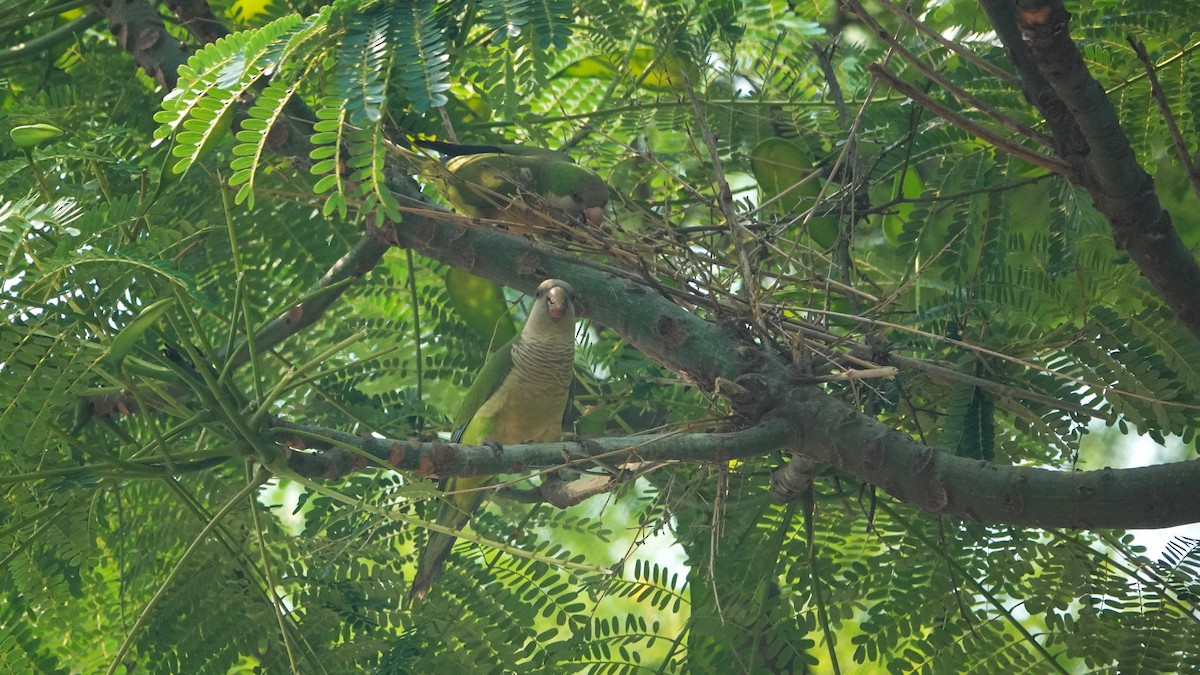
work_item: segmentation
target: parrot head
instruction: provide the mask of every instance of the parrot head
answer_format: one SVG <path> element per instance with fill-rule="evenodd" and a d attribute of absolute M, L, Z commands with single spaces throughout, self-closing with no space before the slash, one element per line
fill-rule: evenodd
<path fill-rule="evenodd" d="M 524 331 L 532 331 L 565 330 L 574 333 L 575 311 L 575 292 L 568 282 L 555 279 L 547 279 L 539 285 Z"/>
<path fill-rule="evenodd" d="M 537 167 L 539 175 L 534 176 L 534 184 L 548 210 L 560 212 L 568 221 L 595 227 L 600 225 L 609 197 L 609 191 L 605 182 L 594 172 L 572 163 L 560 162 L 545 162 Z"/>

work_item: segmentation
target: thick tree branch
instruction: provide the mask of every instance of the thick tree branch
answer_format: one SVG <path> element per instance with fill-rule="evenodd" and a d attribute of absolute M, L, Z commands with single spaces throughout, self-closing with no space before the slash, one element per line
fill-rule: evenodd
<path fill-rule="evenodd" d="M 740 431 L 597 439 L 582 443 L 572 442 L 510 445 L 497 452 L 493 447 L 361 437 L 316 427 L 278 422 L 273 432 L 279 441 L 321 446 L 320 437 L 331 439 L 325 452 L 291 452 L 286 461 L 292 470 L 309 477 L 336 478 L 374 463 L 436 477 L 516 473 L 567 466 L 583 467 L 602 457 L 606 464 L 655 461 L 720 462 L 794 451 L 801 471 L 824 463 L 878 486 L 901 501 L 931 512 L 984 523 L 1053 528 L 1092 529 L 1161 528 L 1200 521 L 1200 499 L 1196 498 L 1195 485 L 1200 482 L 1200 460 L 1123 470 L 1069 471 L 1003 465 L 958 457 L 926 447 L 827 395 L 799 388 L 760 424 Z M 618 480 L 590 486 L 592 495 L 614 489 Z"/>
<path fill-rule="evenodd" d="M 1066 471 L 1004 465 L 954 456 L 923 445 L 829 396 L 803 394 L 778 411 L 789 418 L 796 433 L 795 451 L 876 485 L 898 499 L 930 512 L 987 523 L 1081 529 L 1114 528 L 1161 528 L 1200 521 L 1200 504 L 1195 487 L 1200 479 L 1200 460 L 1122 470 Z"/>
<path fill-rule="evenodd" d="M 701 461 L 717 462 L 755 457 L 787 445 L 792 434 L 785 419 L 779 418 L 740 431 L 603 438 L 583 442 L 535 443 L 503 446 L 498 452 L 494 445 L 472 446 L 439 441 L 423 442 L 413 439 L 401 440 L 355 435 L 314 426 L 275 421 L 271 432 L 277 441 L 328 449 L 318 453 L 292 452 L 287 459 L 289 468 L 307 477 L 337 478 L 375 463 L 386 467 L 435 478 L 515 473 L 574 465 L 578 468 L 592 467 L 596 459 L 603 459 L 605 464 L 665 460 L 694 462 Z"/>
<path fill-rule="evenodd" d="M 1043 114 L 1054 135 L 1061 156 L 1074 167 L 1070 179 L 1089 193 L 1097 210 L 1109 221 L 1116 248 L 1126 251 L 1178 318 L 1195 336 L 1200 337 L 1200 276 L 1200 264 L 1185 246 L 1156 195 L 1151 177 L 1139 164 L 1111 104 L 1100 84 L 1091 76 L 1069 33 L 1069 15 L 1060 0 L 982 0 L 982 5 L 1021 76 L 1025 95 Z"/>
<path fill-rule="evenodd" d="M 1031 55 L 1021 36 L 1017 23 L 1012 0 L 981 0 L 981 6 L 995 29 L 1011 61 L 1019 74 L 1021 90 L 1025 98 L 1041 112 L 1050 130 L 1057 155 L 1069 162 L 1087 153 L 1088 147 L 1078 126 L 1067 111 L 1065 105 L 1034 63 Z"/>

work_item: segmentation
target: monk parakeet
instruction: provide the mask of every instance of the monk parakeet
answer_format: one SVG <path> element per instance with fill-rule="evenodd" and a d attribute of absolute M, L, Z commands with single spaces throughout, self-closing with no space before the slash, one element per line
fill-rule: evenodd
<path fill-rule="evenodd" d="M 490 441 L 502 444 L 559 441 L 573 373 L 575 305 L 574 290 L 564 281 L 549 279 L 540 285 L 522 332 L 490 356 L 469 390 L 456 417 L 452 442 L 475 445 Z M 408 595 L 409 600 L 423 598 L 441 570 L 455 540 L 453 536 L 431 531 Z M 482 503 L 485 490 L 476 490 L 447 496 L 436 523 L 461 531 Z M 448 479 L 443 490 L 452 492 L 484 487 L 495 481 L 490 476 Z"/>
<path fill-rule="evenodd" d="M 505 222 L 515 231 L 530 232 L 553 227 L 554 223 L 599 225 L 609 198 L 608 187 L 597 174 L 574 163 L 567 155 L 549 150 L 516 145 L 461 145 L 431 141 L 413 141 L 418 145 L 435 150 L 448 157 L 444 166 L 415 152 L 397 149 L 409 161 L 415 163 L 423 176 L 437 184 L 446 198 L 463 213 L 480 218 Z"/>

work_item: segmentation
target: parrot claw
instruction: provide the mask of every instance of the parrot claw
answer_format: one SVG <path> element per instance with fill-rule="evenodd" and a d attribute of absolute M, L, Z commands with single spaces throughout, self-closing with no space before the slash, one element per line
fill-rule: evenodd
<path fill-rule="evenodd" d="M 503 455 L 503 446 L 499 443 L 490 439 L 484 439 L 480 444 L 491 449 L 498 456 Z"/>
<path fill-rule="evenodd" d="M 564 441 L 578 444 L 590 455 L 602 454 L 603 450 L 599 445 L 592 440 L 576 434 L 568 434 L 564 436 Z"/>
<path fill-rule="evenodd" d="M 575 434 L 568 434 L 564 436 L 564 441 L 578 444 L 587 456 L 592 457 L 604 454 L 604 451 L 599 445 L 592 440 Z M 613 476 L 619 471 L 603 462 L 593 460 L 602 470 L 605 473 Z M 569 461 L 571 457 L 564 457 L 565 460 Z"/>

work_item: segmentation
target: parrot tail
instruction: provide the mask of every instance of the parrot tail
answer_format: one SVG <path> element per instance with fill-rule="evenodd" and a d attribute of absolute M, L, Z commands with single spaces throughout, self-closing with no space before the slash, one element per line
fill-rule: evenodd
<path fill-rule="evenodd" d="M 423 599 L 434 581 L 441 575 L 445 561 L 448 557 L 456 538 L 450 535 L 436 532 L 430 532 L 426 545 L 420 557 L 417 570 L 406 598 L 406 606 L 411 606 L 414 601 Z"/>
<path fill-rule="evenodd" d="M 457 537 L 440 532 L 430 531 L 425 547 L 419 558 L 417 570 L 406 598 L 405 606 L 410 607 L 414 601 L 423 599 L 434 581 L 441 575 L 444 564 L 449 555 Z M 460 531 L 467 526 L 473 513 L 479 508 L 484 500 L 485 493 L 481 491 L 471 491 L 460 494 L 449 496 L 437 519 L 437 524 Z M 469 490 L 489 484 L 493 480 L 490 476 L 480 478 L 460 478 L 449 481 L 445 487 L 446 491 Z"/>

